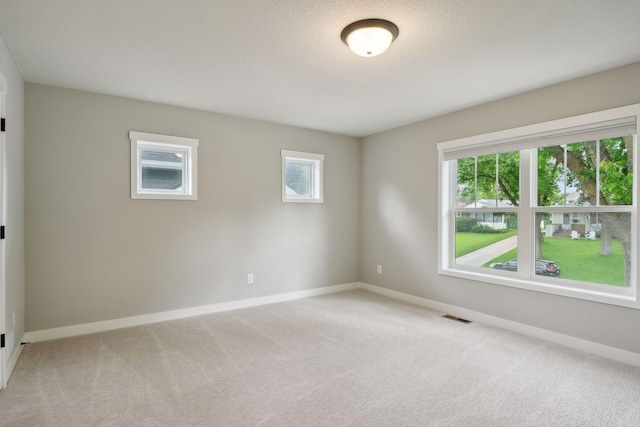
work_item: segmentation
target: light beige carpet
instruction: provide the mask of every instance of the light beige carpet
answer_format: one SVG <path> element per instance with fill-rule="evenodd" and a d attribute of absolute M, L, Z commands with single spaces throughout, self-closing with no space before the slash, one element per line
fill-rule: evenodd
<path fill-rule="evenodd" d="M 6 390 L 0 391 L 0 426 L 473 426 L 640 426 L 640 368 L 630 366 L 478 323 L 467 325 L 443 318 L 429 310 L 359 290 L 133 328 L 27 345 Z"/>

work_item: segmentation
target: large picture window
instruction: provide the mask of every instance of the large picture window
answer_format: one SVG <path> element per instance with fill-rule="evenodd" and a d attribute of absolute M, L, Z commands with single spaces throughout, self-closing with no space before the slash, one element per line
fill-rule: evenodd
<path fill-rule="evenodd" d="M 637 211 L 637 127 L 640 105 L 635 105 L 438 144 L 440 167 L 440 246 L 439 273 L 551 293 L 639 308 L 637 293 L 638 220 Z"/>

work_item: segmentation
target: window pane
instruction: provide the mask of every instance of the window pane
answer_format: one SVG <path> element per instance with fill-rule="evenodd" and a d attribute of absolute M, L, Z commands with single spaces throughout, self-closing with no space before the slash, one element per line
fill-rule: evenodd
<path fill-rule="evenodd" d="M 631 205 L 633 186 L 632 161 L 632 137 L 628 136 L 595 141 L 578 142 L 560 146 L 551 146 L 538 149 L 538 206 L 586 206 Z"/>
<path fill-rule="evenodd" d="M 632 205 L 633 183 L 632 151 L 633 137 L 631 136 L 599 140 L 599 156 L 600 162 L 599 179 L 600 193 L 601 197 L 599 201 L 600 205 Z"/>
<path fill-rule="evenodd" d="M 616 286 L 630 286 L 631 226 L 631 213 L 606 213 L 584 212 L 554 213 L 538 213 L 536 219 L 538 224 L 543 223 L 542 233 L 536 237 L 536 259 L 549 261 L 540 265 L 536 264 L 536 275 L 557 276 L 549 262 L 560 270 L 557 275 L 564 279 Z"/>
<path fill-rule="evenodd" d="M 148 168 L 142 167 L 142 189 L 157 189 L 178 190 L 182 188 L 182 175 L 181 170 L 174 170 L 154 168 Z"/>
<path fill-rule="evenodd" d="M 311 187 L 312 179 L 311 181 L 312 173 L 312 164 L 308 163 L 300 162 L 287 161 L 286 166 L 286 190 L 288 196 L 292 196 L 311 197 L 312 193 Z"/>
<path fill-rule="evenodd" d="M 464 158 L 456 160 L 457 164 L 457 207 L 464 207 L 469 206 L 473 207 L 473 203 L 475 202 L 475 193 L 476 189 L 475 180 L 476 160 L 475 156 L 470 158 Z"/>
<path fill-rule="evenodd" d="M 585 201 L 581 182 L 577 177 L 577 173 L 586 180 L 590 179 L 593 167 L 588 165 L 588 144 L 579 143 L 545 147 L 537 149 L 538 161 L 538 187 L 537 202 L 538 206 L 571 206 L 582 205 Z"/>
<path fill-rule="evenodd" d="M 497 154 L 457 159 L 457 207 L 509 207 L 518 206 L 519 196 L 519 152 L 508 152 Z"/>
<path fill-rule="evenodd" d="M 517 271 L 517 215 L 513 213 L 495 213 L 474 211 L 472 212 L 458 212 L 456 219 L 456 237 L 455 242 L 456 264 L 463 265 L 499 269 L 509 271 Z"/>
<path fill-rule="evenodd" d="M 150 162 L 155 162 L 168 163 L 172 167 L 181 168 L 180 164 L 181 164 L 184 156 L 182 151 L 164 151 L 142 150 L 141 153 L 141 159 L 143 163 Z"/>
<path fill-rule="evenodd" d="M 182 189 L 182 176 L 183 162 L 186 152 L 178 151 L 171 152 L 167 151 L 142 150 L 140 155 L 141 159 L 141 169 L 142 181 L 141 185 L 142 189 L 153 189 L 176 190 Z"/>

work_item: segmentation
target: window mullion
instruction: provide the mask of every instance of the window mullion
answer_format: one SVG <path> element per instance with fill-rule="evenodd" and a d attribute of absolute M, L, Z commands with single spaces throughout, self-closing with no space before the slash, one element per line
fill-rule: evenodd
<path fill-rule="evenodd" d="M 456 215 L 452 208 L 457 207 L 457 185 L 449 185 L 449 203 L 450 209 L 448 209 L 449 225 L 448 230 L 448 238 L 450 243 L 448 247 L 447 259 L 445 261 L 447 267 L 452 266 L 455 262 L 455 255 L 456 221 Z M 450 168 L 450 172 L 449 176 L 452 183 L 457 183 L 458 169 L 457 162 L 448 162 Z"/>
<path fill-rule="evenodd" d="M 599 138 L 596 142 L 596 187 L 595 202 L 595 206 L 600 206 L 600 140 Z"/>
<path fill-rule="evenodd" d="M 567 146 L 566 143 L 563 147 L 564 151 L 563 173 L 563 201 L 564 199 L 563 205 L 567 206 Z"/>
<path fill-rule="evenodd" d="M 639 274 L 638 275 L 639 262 L 638 258 L 640 254 L 640 238 L 638 238 L 639 228 L 638 204 L 639 182 L 636 174 L 633 182 L 632 199 L 631 226 L 631 235 L 635 237 L 635 242 L 632 247 L 631 268 L 631 287 L 634 295 L 637 295 Z M 637 146 L 638 139 L 637 134 L 633 134 L 633 147 L 636 149 L 632 160 L 633 170 L 638 171 L 640 161 L 638 158 L 640 157 L 637 152 L 638 144 Z"/>
<path fill-rule="evenodd" d="M 495 190 L 495 197 L 496 207 L 498 206 L 499 198 L 499 154 L 496 154 L 495 177 L 496 175 Z"/>
<path fill-rule="evenodd" d="M 137 154 L 136 160 L 136 164 L 137 186 L 137 192 L 140 193 L 142 192 L 142 167 L 139 166 L 142 157 L 142 153 L 143 147 L 139 145 L 138 146 L 136 150 Z"/>
<path fill-rule="evenodd" d="M 477 184 L 478 178 L 478 158 L 476 155 L 475 159 L 474 174 L 474 206 L 477 207 L 478 197 L 478 182 Z"/>
<path fill-rule="evenodd" d="M 191 190 L 191 184 L 189 181 L 189 177 L 191 173 L 189 169 L 189 162 L 187 161 L 190 156 L 190 152 L 185 152 L 181 160 L 182 166 L 182 179 L 183 191 L 186 191 L 188 194 Z"/>
<path fill-rule="evenodd" d="M 530 225 L 535 221 L 535 215 L 531 212 L 532 198 L 532 173 L 536 168 L 535 158 L 531 154 L 531 150 L 521 150 L 520 155 L 520 209 L 518 213 L 518 276 L 525 278 L 533 277 L 534 273 L 533 269 L 535 264 L 532 260 L 533 255 L 535 252 L 535 236 L 533 233 L 534 228 Z"/>

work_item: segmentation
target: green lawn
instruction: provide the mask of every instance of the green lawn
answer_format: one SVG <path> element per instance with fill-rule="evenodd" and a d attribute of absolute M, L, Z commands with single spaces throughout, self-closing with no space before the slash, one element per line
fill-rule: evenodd
<path fill-rule="evenodd" d="M 490 234 L 466 232 L 456 232 L 456 258 L 472 252 L 491 244 L 507 238 L 516 235 L 517 231 L 508 231 L 508 232 L 496 234 Z"/>
<path fill-rule="evenodd" d="M 613 240 L 612 245 L 613 254 L 609 256 L 603 256 L 599 254 L 600 240 L 593 241 L 581 240 L 573 240 L 567 238 L 545 238 L 542 250 L 543 259 L 554 261 L 561 269 L 561 278 L 577 280 L 592 283 L 600 283 L 618 286 L 624 286 L 624 269 L 622 248 L 618 240 Z M 487 268 L 491 263 L 506 261 L 517 257 L 517 249 L 514 249 L 482 265 Z"/>

